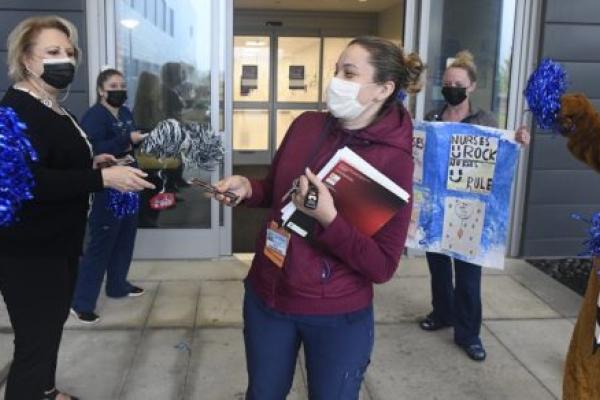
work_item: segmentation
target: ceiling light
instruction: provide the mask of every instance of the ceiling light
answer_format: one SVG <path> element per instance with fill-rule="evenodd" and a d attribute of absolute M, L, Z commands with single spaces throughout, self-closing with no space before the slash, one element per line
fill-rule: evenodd
<path fill-rule="evenodd" d="M 140 22 L 138 20 L 134 19 L 124 19 L 120 21 L 121 25 L 128 29 L 133 29 L 137 27 Z"/>

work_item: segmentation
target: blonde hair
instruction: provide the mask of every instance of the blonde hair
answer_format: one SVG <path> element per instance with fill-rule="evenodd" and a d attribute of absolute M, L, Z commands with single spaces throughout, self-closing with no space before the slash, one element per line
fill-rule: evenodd
<path fill-rule="evenodd" d="M 473 54 L 467 50 L 463 50 L 456 54 L 454 59 L 447 68 L 459 68 L 465 70 L 467 73 L 471 82 L 477 82 L 477 68 L 475 63 Z"/>
<path fill-rule="evenodd" d="M 56 29 L 64 33 L 69 39 L 75 51 L 75 59 L 79 60 L 81 52 L 78 46 L 78 35 L 76 27 L 69 21 L 61 17 L 54 15 L 47 16 L 37 16 L 28 18 L 20 22 L 10 33 L 7 40 L 7 46 L 8 52 L 7 56 L 8 72 L 9 77 L 15 82 L 26 79 L 27 71 L 23 61 L 24 55 L 28 54 L 35 40 L 41 31 L 45 29 Z"/>

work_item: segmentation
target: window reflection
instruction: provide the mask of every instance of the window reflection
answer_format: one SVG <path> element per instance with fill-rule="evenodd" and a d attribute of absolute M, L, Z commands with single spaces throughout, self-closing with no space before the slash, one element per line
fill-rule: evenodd
<path fill-rule="evenodd" d="M 119 0 L 115 8 L 117 25 L 117 68 L 123 72 L 128 84 L 129 105 L 133 112 L 136 124 L 144 131 L 150 131 L 162 120 L 172 118 L 182 122 L 189 121 L 210 124 L 211 39 L 215 34 L 211 32 L 211 0 L 149 0 L 141 1 Z M 209 173 L 182 164 L 180 159 L 158 159 L 148 154 L 138 154 L 139 166 L 149 173 L 149 178 L 157 187 L 156 191 L 143 191 L 140 218 L 140 227 L 205 228 L 210 228 L 210 200 L 202 197 L 196 188 L 189 187 L 186 181 L 191 176 L 209 177 Z M 159 211 L 150 209 L 149 199 L 160 191 L 174 193 L 177 201 L 175 208 Z"/>
<path fill-rule="evenodd" d="M 458 2 L 446 2 L 432 7 L 429 22 L 428 80 L 425 93 L 425 107 L 426 111 L 442 108 L 444 103 L 441 93 L 443 72 L 449 59 L 461 50 L 467 49 L 473 53 L 478 69 L 477 89 L 471 97 L 473 106 L 493 112 L 496 116 L 500 127 L 506 127 L 508 92 L 510 79 L 511 59 L 515 12 L 515 0 L 508 0 L 489 2 L 483 2 L 476 0 L 463 0 Z"/>

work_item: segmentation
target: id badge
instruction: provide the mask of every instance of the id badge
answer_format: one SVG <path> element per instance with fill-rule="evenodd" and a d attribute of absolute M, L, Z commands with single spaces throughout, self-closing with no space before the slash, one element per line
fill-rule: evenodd
<path fill-rule="evenodd" d="M 266 241 L 264 250 L 264 254 L 279 268 L 283 268 L 284 263 L 291 235 L 284 229 L 280 227 L 275 221 L 271 221 L 266 232 Z"/>

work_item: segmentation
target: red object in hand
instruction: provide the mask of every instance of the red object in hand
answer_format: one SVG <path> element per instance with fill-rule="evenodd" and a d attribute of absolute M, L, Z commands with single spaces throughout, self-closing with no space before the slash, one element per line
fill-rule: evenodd
<path fill-rule="evenodd" d="M 164 210 L 175 206 L 176 204 L 175 193 L 162 192 L 157 194 L 150 198 L 149 203 L 151 209 L 156 210 Z"/>

